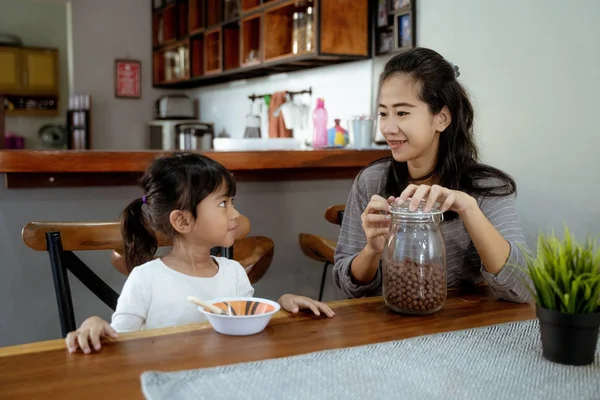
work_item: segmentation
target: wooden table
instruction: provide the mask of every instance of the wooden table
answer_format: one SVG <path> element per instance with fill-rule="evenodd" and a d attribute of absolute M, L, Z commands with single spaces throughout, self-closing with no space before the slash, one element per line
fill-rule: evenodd
<path fill-rule="evenodd" d="M 49 188 L 80 186 L 100 186 L 135 185 L 149 164 L 156 158 L 171 153 L 166 151 L 108 151 L 86 150 L 43 151 L 39 150 L 0 150 L 0 173 L 5 173 L 5 187 L 13 189 L 38 187 Z M 345 179 L 353 179 L 360 170 L 375 160 L 390 156 L 390 150 L 386 148 L 360 149 L 316 149 L 294 150 L 244 151 L 207 151 L 201 153 L 219 162 L 232 172 L 238 181 L 267 181 Z"/>
<path fill-rule="evenodd" d="M 535 318 L 534 307 L 529 304 L 514 304 L 492 298 L 485 288 L 478 288 L 476 293 L 451 292 L 443 310 L 428 317 L 408 317 L 395 314 L 386 307 L 381 298 L 349 300 L 330 303 L 337 315 L 331 319 L 314 318 L 309 316 L 280 313 L 273 318 L 266 330 L 257 335 L 246 337 L 231 337 L 219 335 L 207 324 L 125 334 L 117 341 L 105 344 L 101 353 L 87 356 L 81 353 L 68 354 L 62 340 L 37 343 L 0 349 L 0 399 L 61 398 L 93 399 L 120 398 L 142 398 L 140 374 L 148 370 L 170 371 L 199 368 L 288 356 L 334 348 L 340 348 L 401 339 L 423 335 Z"/>

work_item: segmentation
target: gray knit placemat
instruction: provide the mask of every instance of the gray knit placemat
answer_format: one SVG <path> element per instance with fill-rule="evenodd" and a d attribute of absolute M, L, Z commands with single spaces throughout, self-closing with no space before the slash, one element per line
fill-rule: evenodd
<path fill-rule="evenodd" d="M 143 394 L 150 400 L 175 399 L 312 399 L 475 399 L 479 400 L 496 399 L 550 400 L 600 399 L 600 349 L 597 349 L 595 364 L 583 367 L 563 366 L 542 359 L 538 322 L 534 320 L 418 337 L 404 340 L 313 353 L 290 357 L 211 368 L 166 373 L 151 371 L 143 373 L 141 377 Z"/>

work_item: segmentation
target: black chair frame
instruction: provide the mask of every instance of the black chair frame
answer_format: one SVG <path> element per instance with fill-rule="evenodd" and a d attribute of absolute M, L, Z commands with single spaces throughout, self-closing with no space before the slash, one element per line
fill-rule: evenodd
<path fill-rule="evenodd" d="M 49 254 L 55 292 L 59 314 L 62 336 L 65 337 L 70 332 L 76 330 L 76 324 L 74 316 L 74 311 L 68 275 L 68 270 L 105 304 L 115 311 L 119 294 L 115 291 L 96 274 L 78 257 L 71 251 L 67 251 L 63 250 L 62 242 L 60 232 L 52 231 L 45 234 L 47 247 L 46 248 Z M 232 259 L 233 257 L 233 247 L 227 248 L 215 248 L 211 250 L 211 255 L 219 255 Z"/>

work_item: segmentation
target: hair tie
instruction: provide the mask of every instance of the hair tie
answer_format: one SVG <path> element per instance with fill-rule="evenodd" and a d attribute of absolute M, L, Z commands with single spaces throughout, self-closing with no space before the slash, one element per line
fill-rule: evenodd
<path fill-rule="evenodd" d="M 455 78 L 458 78 L 460 75 L 459 67 L 451 62 L 448 61 L 451 66 L 453 69 L 455 73 Z"/>
<path fill-rule="evenodd" d="M 144 194 L 141 199 L 143 204 L 147 204 L 147 198 Z"/>

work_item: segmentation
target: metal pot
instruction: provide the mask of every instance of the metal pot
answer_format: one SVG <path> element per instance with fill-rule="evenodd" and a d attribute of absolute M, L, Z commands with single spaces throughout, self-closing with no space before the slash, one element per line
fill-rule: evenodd
<path fill-rule="evenodd" d="M 213 138 L 214 136 L 213 125 L 208 123 L 190 123 L 188 124 L 180 124 L 176 126 L 177 138 L 177 148 L 180 150 L 202 150 L 204 151 L 213 149 Z"/>

